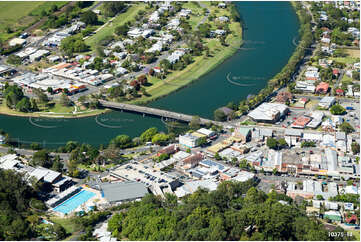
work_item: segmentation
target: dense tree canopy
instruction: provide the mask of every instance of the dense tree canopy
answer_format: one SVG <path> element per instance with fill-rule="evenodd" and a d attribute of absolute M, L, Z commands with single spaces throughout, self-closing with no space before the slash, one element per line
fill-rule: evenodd
<path fill-rule="evenodd" d="M 345 108 L 338 104 L 333 105 L 330 109 L 330 112 L 334 115 L 341 115 L 345 113 L 346 112 Z"/>
<path fill-rule="evenodd" d="M 89 11 L 84 12 L 81 16 L 80 20 L 84 22 L 85 24 L 89 25 L 93 25 L 98 23 L 98 18 L 96 14 L 92 11 L 88 10 Z"/>
<path fill-rule="evenodd" d="M 125 9 L 126 5 L 125 6 L 124 2 L 116 1 L 108 1 L 110 2 L 106 2 L 103 4 L 104 14 L 105 16 L 112 17 L 121 12 Z"/>
<path fill-rule="evenodd" d="M 177 203 L 177 198 L 173 195 L 167 194 L 165 200 L 150 194 L 143 198 L 141 202 L 135 202 L 126 210 L 115 215 L 109 220 L 108 227 L 112 234 L 119 239 L 140 240 L 229 240 L 330 240 L 328 233 L 320 222 L 306 216 L 305 211 L 297 207 L 290 198 L 283 194 L 272 192 L 267 195 L 263 192 L 256 189 L 252 180 L 244 183 L 234 182 L 224 182 L 220 184 L 216 191 L 209 192 L 201 188 L 196 192 L 183 198 L 181 203 Z M 289 203 L 285 205 L 278 202 L 280 199 Z"/>
<path fill-rule="evenodd" d="M 28 184 L 25 180 L 24 177 L 11 170 L 4 170 L 0 169 L 0 236 L 0 240 L 27 240 L 36 236 L 35 232 L 31 225 L 32 217 L 34 217 L 30 204 L 39 204 L 40 208 L 44 208 L 44 205 L 40 201 L 36 200 L 36 193 Z M 37 223 L 36 215 L 33 223 Z"/>

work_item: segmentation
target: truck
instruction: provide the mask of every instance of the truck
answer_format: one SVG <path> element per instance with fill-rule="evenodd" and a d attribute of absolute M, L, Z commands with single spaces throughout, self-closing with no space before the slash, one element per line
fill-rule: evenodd
<path fill-rule="evenodd" d="M 348 106 L 347 105 L 346 110 L 354 110 L 354 108 L 350 106 Z"/>

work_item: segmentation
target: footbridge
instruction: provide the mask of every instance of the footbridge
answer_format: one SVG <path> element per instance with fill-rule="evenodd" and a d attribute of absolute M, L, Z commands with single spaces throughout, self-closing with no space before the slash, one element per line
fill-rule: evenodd
<path fill-rule="evenodd" d="M 144 115 L 148 115 L 155 116 L 163 118 L 167 118 L 171 119 L 186 122 L 190 122 L 194 116 L 190 115 L 184 114 L 171 111 L 148 107 L 130 104 L 112 102 L 101 100 L 100 99 L 100 104 L 104 107 L 114 109 L 138 113 Z M 212 120 L 201 118 L 200 119 L 201 124 L 211 123 L 214 124 L 219 125 L 223 125 L 223 123 Z"/>

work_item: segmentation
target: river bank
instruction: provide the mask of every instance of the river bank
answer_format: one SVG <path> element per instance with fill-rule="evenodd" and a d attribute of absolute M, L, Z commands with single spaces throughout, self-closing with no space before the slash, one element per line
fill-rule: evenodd
<path fill-rule="evenodd" d="M 28 113 L 16 111 L 9 108 L 3 103 L 4 104 L 0 104 L 0 114 L 3 115 L 11 116 L 26 117 L 34 117 L 55 118 L 70 118 L 68 119 L 77 118 L 83 118 L 95 116 L 102 114 L 104 114 L 111 111 L 110 109 L 99 109 L 83 111 L 73 113 L 73 112 L 69 113 L 57 112 L 30 112 Z"/>

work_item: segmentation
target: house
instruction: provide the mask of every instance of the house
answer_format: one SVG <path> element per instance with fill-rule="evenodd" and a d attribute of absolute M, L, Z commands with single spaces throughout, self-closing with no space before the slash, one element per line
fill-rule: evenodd
<path fill-rule="evenodd" d="M 128 36 L 133 38 L 137 38 L 141 36 L 143 32 L 140 28 L 136 28 L 132 29 L 129 31 L 127 33 Z"/>
<path fill-rule="evenodd" d="M 285 103 L 290 100 L 292 100 L 293 96 L 290 92 L 285 91 L 283 92 L 279 92 L 276 97 L 276 101 L 278 102 Z"/>
<path fill-rule="evenodd" d="M 12 46 L 10 47 L 18 45 L 22 45 L 26 44 L 27 40 L 26 42 L 26 39 L 18 38 L 13 38 L 13 39 L 9 41 L 9 46 Z"/>
<path fill-rule="evenodd" d="M 336 103 L 336 101 L 335 97 L 331 97 L 325 96 L 327 97 L 323 97 L 320 101 L 318 105 L 322 108 L 329 109 L 330 107 Z"/>
<path fill-rule="evenodd" d="M 315 87 L 314 83 L 316 83 L 312 80 L 308 80 L 306 81 L 297 81 L 296 84 L 295 89 L 306 93 L 314 93 L 315 91 Z"/>
<path fill-rule="evenodd" d="M 226 16 L 221 16 L 217 18 L 218 21 L 223 22 L 228 22 L 229 20 L 230 19 Z"/>
<path fill-rule="evenodd" d="M 219 3 L 218 6 L 218 8 L 225 8 L 228 6 L 224 3 Z"/>
<path fill-rule="evenodd" d="M 332 120 L 328 118 L 327 120 L 326 118 L 326 120 L 322 122 L 321 127 L 322 125 L 322 130 L 325 131 L 334 132 L 336 130 L 336 126 L 332 121 Z"/>
<path fill-rule="evenodd" d="M 335 90 L 337 96 L 344 96 L 344 90 L 343 90 L 339 88 L 337 90 L 336 88 L 336 92 Z"/>
<path fill-rule="evenodd" d="M 174 51 L 170 56 L 168 56 L 167 60 L 172 64 L 176 63 L 185 53 L 183 50 L 178 50 Z"/>
<path fill-rule="evenodd" d="M 292 128 L 297 128 L 304 129 L 306 126 L 311 120 L 311 118 L 306 116 L 301 116 L 297 118 L 291 125 Z"/>
<path fill-rule="evenodd" d="M 316 88 L 316 93 L 320 93 L 325 94 L 327 93 L 329 88 L 329 84 L 325 82 L 322 82 L 318 84 Z"/>

